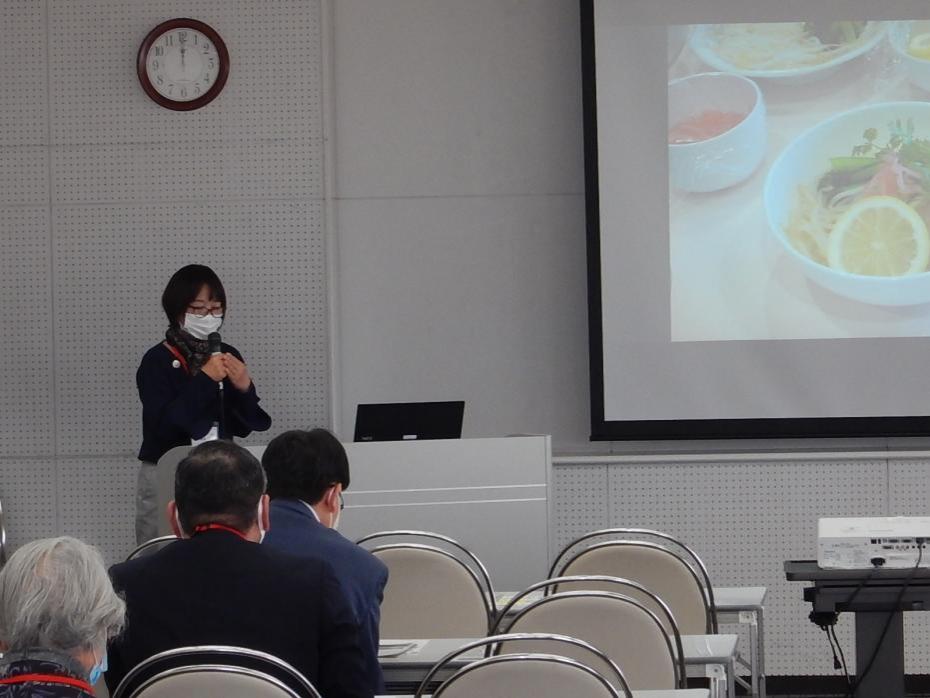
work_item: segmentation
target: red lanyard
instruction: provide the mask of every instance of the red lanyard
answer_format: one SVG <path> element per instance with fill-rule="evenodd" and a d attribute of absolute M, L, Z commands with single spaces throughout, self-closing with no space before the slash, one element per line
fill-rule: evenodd
<path fill-rule="evenodd" d="M 190 373 L 187 362 L 183 356 L 177 348 L 167 342 L 163 342 L 163 344 L 175 357 L 187 373 Z"/>
<path fill-rule="evenodd" d="M 88 693 L 93 694 L 93 687 L 86 681 L 69 677 L 46 674 L 33 673 L 35 674 L 26 674 L 0 679 L 0 684 L 18 684 L 30 682 L 65 685 L 78 688 Z"/>
<path fill-rule="evenodd" d="M 232 533 L 244 540 L 249 541 L 241 531 L 226 525 L 216 523 L 200 524 L 194 528 L 193 535 L 196 535 L 203 532 L 214 530 L 221 530 Z"/>

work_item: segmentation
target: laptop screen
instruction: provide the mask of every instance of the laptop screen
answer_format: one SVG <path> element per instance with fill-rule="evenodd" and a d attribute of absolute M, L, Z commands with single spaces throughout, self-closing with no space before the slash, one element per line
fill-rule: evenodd
<path fill-rule="evenodd" d="M 357 408 L 354 441 L 376 441 L 446 439 L 461 438 L 464 412 L 464 401 L 359 404 Z"/>

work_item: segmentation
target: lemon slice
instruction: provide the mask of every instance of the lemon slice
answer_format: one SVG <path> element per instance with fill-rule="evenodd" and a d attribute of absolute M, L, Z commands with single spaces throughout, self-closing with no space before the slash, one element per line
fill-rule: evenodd
<path fill-rule="evenodd" d="M 830 235 L 827 258 L 829 267 L 854 274 L 891 277 L 910 275 L 926 271 L 930 257 L 930 234 L 922 217 L 910 206 L 897 198 L 889 196 L 872 196 L 857 202 L 839 218 Z"/>
<path fill-rule="evenodd" d="M 922 33 L 914 35 L 910 38 L 907 51 L 913 57 L 926 60 L 930 60 L 930 33 Z"/>

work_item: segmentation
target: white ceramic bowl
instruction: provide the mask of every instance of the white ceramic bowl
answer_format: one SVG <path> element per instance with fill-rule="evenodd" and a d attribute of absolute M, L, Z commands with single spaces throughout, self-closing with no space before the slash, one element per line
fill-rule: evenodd
<path fill-rule="evenodd" d="M 759 166 L 766 152 L 766 112 L 762 93 L 754 81 L 738 75 L 719 73 L 702 73 L 671 81 L 668 86 L 668 129 L 690 116 L 696 116 L 707 110 L 746 114 L 742 121 L 720 135 L 693 143 L 669 144 L 669 174 L 671 186 L 689 192 L 710 192 L 730 187 L 748 178 Z"/>
<path fill-rule="evenodd" d="M 850 154 L 851 148 L 862 141 L 863 132 L 868 128 L 879 128 L 881 143 L 887 136 L 887 125 L 896 119 L 913 119 L 918 137 L 930 135 L 930 102 L 894 102 L 869 105 L 838 114 L 820 123 L 798 137 L 786 147 L 771 167 L 765 183 L 763 197 L 769 225 L 780 246 L 810 280 L 839 295 L 870 304 L 890 306 L 904 306 L 930 302 L 930 271 L 903 277 L 879 277 L 854 274 L 836 270 L 812 260 L 795 249 L 789 241 L 784 227 L 797 203 L 797 186 L 814 184 L 829 168 L 829 158 Z"/>
<path fill-rule="evenodd" d="M 711 32 L 713 25 L 698 25 L 692 33 L 689 44 L 697 56 L 705 63 L 716 70 L 735 73 L 749 77 L 765 79 L 785 84 L 802 84 L 822 79 L 833 73 L 846 63 L 870 51 L 882 40 L 885 32 L 885 22 L 869 22 L 865 29 L 867 35 L 863 42 L 851 50 L 840 54 L 828 61 L 816 65 L 782 69 L 744 69 L 734 65 L 719 55 L 714 44 L 711 40 Z"/>
<path fill-rule="evenodd" d="M 891 24 L 888 31 L 889 42 L 902 63 L 910 82 L 923 90 L 930 91 L 930 60 L 918 58 L 909 54 L 907 50 L 910 39 L 913 32 L 922 33 L 930 32 L 930 21 L 916 21 L 914 22 L 896 22 Z"/>

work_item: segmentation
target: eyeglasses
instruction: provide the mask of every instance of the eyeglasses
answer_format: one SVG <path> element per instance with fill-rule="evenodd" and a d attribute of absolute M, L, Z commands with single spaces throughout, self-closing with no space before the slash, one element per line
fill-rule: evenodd
<path fill-rule="evenodd" d="M 224 313 L 224 308 L 222 304 L 215 303 L 217 304 L 192 304 L 188 306 L 188 311 L 196 316 L 203 317 L 209 314 L 213 315 L 215 317 L 222 317 Z"/>
<path fill-rule="evenodd" d="M 342 492 L 339 492 L 340 511 L 343 511 L 345 507 L 345 503 L 344 498 Z"/>

